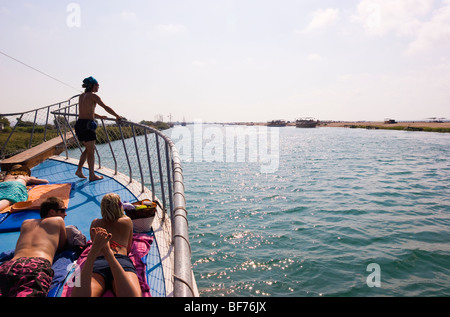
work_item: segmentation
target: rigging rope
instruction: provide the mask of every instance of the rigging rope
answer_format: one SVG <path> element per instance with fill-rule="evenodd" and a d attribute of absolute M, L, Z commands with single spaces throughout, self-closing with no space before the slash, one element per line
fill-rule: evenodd
<path fill-rule="evenodd" d="M 62 81 L 39 70 L 17 59 L 1 51 L 0 50 L 0 54 L 1 54 L 23 65 L 35 71 L 52 79 L 62 84 L 78 91 L 79 92 L 81 92 L 81 90 L 70 85 L 65 83 Z"/>

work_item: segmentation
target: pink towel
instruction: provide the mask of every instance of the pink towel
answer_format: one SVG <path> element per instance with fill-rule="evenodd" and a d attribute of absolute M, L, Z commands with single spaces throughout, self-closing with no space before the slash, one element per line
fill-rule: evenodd
<path fill-rule="evenodd" d="M 130 252 L 128 255 L 133 263 L 136 269 L 136 273 L 141 287 L 142 293 L 142 297 L 151 297 L 150 290 L 147 280 L 146 269 L 146 264 L 142 260 L 143 257 L 148 254 L 151 244 L 154 238 L 145 234 L 139 233 L 133 233 L 132 247 Z M 92 246 L 92 242 L 90 239 L 87 243 L 87 246 L 78 259 L 76 264 L 80 266 L 79 271 L 80 273 L 89 252 Z M 66 282 L 63 288 L 62 297 L 70 297 L 72 291 L 72 287 L 69 287 Z M 107 290 L 103 296 L 104 297 L 114 297 L 112 290 Z M 72 280 L 72 285 L 76 281 Z M 75 275 L 71 278 L 74 279 Z"/>
<path fill-rule="evenodd" d="M 133 237 L 132 247 L 129 256 L 136 268 L 136 273 L 138 277 L 142 292 L 142 297 L 151 297 L 150 290 L 147 279 L 146 268 L 146 264 L 142 260 L 143 257 L 148 254 L 151 244 L 154 238 L 145 234 L 141 234 L 135 233 Z"/>

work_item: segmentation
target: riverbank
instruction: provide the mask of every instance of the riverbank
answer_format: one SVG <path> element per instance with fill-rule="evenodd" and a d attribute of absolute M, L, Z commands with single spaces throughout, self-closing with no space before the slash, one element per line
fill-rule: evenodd
<path fill-rule="evenodd" d="M 376 129 L 401 130 L 412 131 L 438 132 L 443 133 L 450 133 L 450 121 L 443 122 L 415 121 L 404 121 L 393 123 L 389 123 L 373 121 L 319 121 L 317 127 L 338 127 L 353 128 Z M 267 122 L 237 122 L 235 123 L 225 123 L 230 124 L 257 126 L 267 126 Z M 288 122 L 285 126 L 294 126 L 297 124 L 294 122 Z"/>
<path fill-rule="evenodd" d="M 354 128 L 377 129 L 404 130 L 411 131 L 439 132 L 444 133 L 450 133 L 450 122 L 432 122 L 420 121 L 402 122 L 392 123 L 376 122 L 358 121 L 360 122 L 341 121 L 337 122 L 333 121 L 327 122 L 320 122 L 319 127 L 339 127 Z"/>

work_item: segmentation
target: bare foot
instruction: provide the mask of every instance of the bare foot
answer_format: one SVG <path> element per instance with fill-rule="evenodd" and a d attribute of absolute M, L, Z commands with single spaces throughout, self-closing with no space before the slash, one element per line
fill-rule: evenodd
<path fill-rule="evenodd" d="M 104 178 L 103 176 L 94 175 L 94 177 L 90 177 L 89 180 L 91 181 L 95 181 L 100 180 Z"/>
<path fill-rule="evenodd" d="M 112 234 L 107 232 L 104 228 L 98 227 L 96 228 L 91 228 L 91 232 L 92 246 L 91 252 L 94 252 L 94 254 L 98 254 L 103 253 L 105 249 L 109 251 L 109 242 L 112 237 Z"/>
<path fill-rule="evenodd" d="M 77 176 L 80 178 L 84 178 L 83 179 L 87 178 L 83 173 L 82 171 L 77 170 L 75 174 Z"/>

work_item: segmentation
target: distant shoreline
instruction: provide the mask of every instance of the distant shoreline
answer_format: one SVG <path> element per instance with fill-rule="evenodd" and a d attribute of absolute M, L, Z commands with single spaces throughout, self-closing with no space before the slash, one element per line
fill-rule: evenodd
<path fill-rule="evenodd" d="M 437 132 L 446 133 L 450 133 L 450 122 L 438 122 L 416 121 L 409 121 L 392 123 L 378 122 L 372 122 L 360 121 L 358 122 L 322 122 L 317 126 L 324 127 L 337 127 L 354 128 L 377 129 L 399 130 L 414 131 Z"/>
<path fill-rule="evenodd" d="M 423 121 L 404 121 L 393 123 L 389 123 L 373 121 L 320 121 L 317 127 L 334 127 L 353 128 L 376 129 L 399 130 L 414 131 L 437 132 L 446 133 L 450 133 L 450 121 L 441 122 Z M 268 122 L 236 122 L 234 123 L 224 123 L 227 124 L 245 125 L 266 126 Z M 295 126 L 295 122 L 290 122 L 285 126 Z"/>
<path fill-rule="evenodd" d="M 346 127 L 349 125 L 377 126 L 384 127 L 405 127 L 409 126 L 411 127 L 434 128 L 450 128 L 450 122 L 440 122 L 418 121 L 408 121 L 393 123 L 388 124 L 388 123 L 373 121 L 323 121 L 325 122 L 320 122 L 319 126 L 338 127 Z"/>

